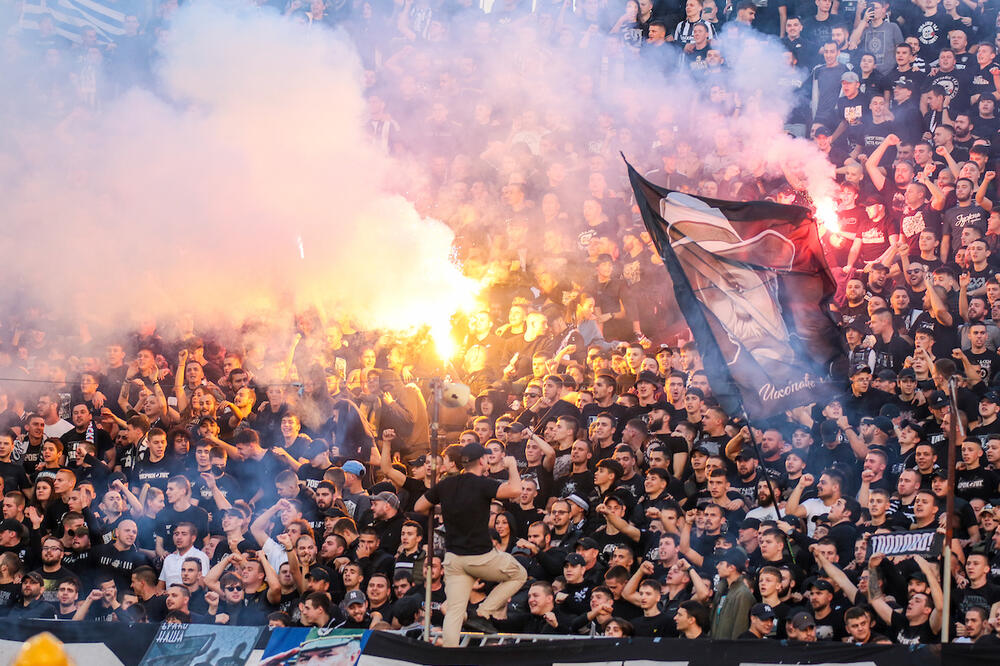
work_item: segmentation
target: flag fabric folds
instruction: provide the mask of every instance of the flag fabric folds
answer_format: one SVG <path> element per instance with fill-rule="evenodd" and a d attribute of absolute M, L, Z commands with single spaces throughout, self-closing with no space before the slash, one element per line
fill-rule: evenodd
<path fill-rule="evenodd" d="M 746 414 L 753 422 L 823 399 L 842 387 L 833 378 L 843 373 L 846 361 L 838 329 L 829 310 L 836 286 L 825 260 L 814 220 L 805 208 L 768 202 L 732 202 L 703 198 L 660 188 L 646 181 L 629 164 L 629 176 L 642 217 L 669 274 L 678 306 L 685 318 L 702 357 L 712 392 L 728 415 Z"/>
<path fill-rule="evenodd" d="M 125 33 L 124 23 L 127 12 L 122 3 L 97 0 L 25 0 L 22 6 L 20 24 L 22 29 L 30 30 L 37 29 L 42 16 L 52 16 L 54 33 L 74 43 L 80 42 L 82 33 L 85 28 L 92 28 L 96 30 L 99 42 L 108 42 Z"/>

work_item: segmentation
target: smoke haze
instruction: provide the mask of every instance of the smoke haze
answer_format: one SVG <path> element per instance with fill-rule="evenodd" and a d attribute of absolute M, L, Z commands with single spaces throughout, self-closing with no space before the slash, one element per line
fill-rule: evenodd
<path fill-rule="evenodd" d="M 792 103 L 788 87 L 777 83 L 793 76 L 777 44 L 762 37 L 722 50 L 732 68 L 703 83 L 678 74 L 667 79 L 636 64 L 621 66 L 621 37 L 593 35 L 589 61 L 579 59 L 578 36 L 563 29 L 555 39 L 542 39 L 536 27 L 450 26 L 450 37 L 421 43 L 387 66 L 376 82 L 345 34 L 303 25 L 256 9 L 196 2 L 183 6 L 159 47 L 156 92 L 132 89 L 97 113 L 78 112 L 54 126 L 44 109 L 17 107 L 2 140 L 8 156 L 0 165 L 0 192 L 9 218 L 1 233 L 6 246 L 21 248 L 2 269 L 6 284 L 20 286 L 20 297 L 70 310 L 96 328 L 119 329 L 141 317 L 167 318 L 186 311 L 215 325 L 316 304 L 367 327 L 405 329 L 417 323 L 439 323 L 451 311 L 469 302 L 477 287 L 451 262 L 453 233 L 437 216 L 453 225 L 474 222 L 501 236 L 507 224 L 494 200 L 469 195 L 447 207 L 431 191 L 459 178 L 459 169 L 435 136 L 423 131 L 423 117 L 408 95 L 409 79 L 434 80 L 436 72 L 460 73 L 446 111 L 457 118 L 454 146 L 479 155 L 480 163 L 465 167 L 467 185 L 476 183 L 477 169 L 490 168 L 506 177 L 520 171 L 515 155 L 521 141 L 544 163 L 547 139 L 574 156 L 569 168 L 585 171 L 589 155 L 623 153 L 640 168 L 657 166 L 652 148 L 686 141 L 699 156 L 730 137 L 731 161 L 745 175 L 803 174 L 816 198 L 830 195 L 833 170 L 811 143 L 789 137 L 781 128 Z M 402 125 L 400 136 L 416 159 L 406 163 L 385 153 L 366 132 L 366 94 L 374 91 L 384 99 Z M 499 123 L 480 127 L 469 121 L 477 105 L 489 105 Z M 606 159 L 605 172 L 617 175 L 611 189 L 626 191 L 625 169 L 619 162 Z M 508 127 L 514 118 L 521 127 L 519 140 L 496 136 L 495 126 Z M 579 228 L 579 209 L 573 209 L 567 233 Z M 738 118 L 730 115 L 734 102 L 743 105 Z"/>

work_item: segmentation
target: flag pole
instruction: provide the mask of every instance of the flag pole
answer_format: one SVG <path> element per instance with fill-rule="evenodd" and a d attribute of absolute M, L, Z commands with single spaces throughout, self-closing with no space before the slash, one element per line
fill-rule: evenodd
<path fill-rule="evenodd" d="M 775 490 L 763 459 L 760 448 L 753 431 L 746 409 L 741 405 L 741 414 L 743 419 L 746 423 L 747 431 L 749 435 L 750 443 L 752 447 L 760 469 L 761 469 L 772 499 L 772 506 L 777 517 L 777 521 L 781 521 L 785 519 L 786 515 L 782 515 L 779 505 L 779 497 L 775 494 Z M 796 559 L 791 544 L 789 536 L 782 531 L 785 543 L 794 564 Z"/>
<path fill-rule="evenodd" d="M 755 436 L 748 416 L 744 407 L 741 411 L 742 419 L 746 422 L 749 439 L 760 468 L 763 474 L 772 498 L 772 504 L 778 520 L 783 520 L 784 518 L 779 507 L 778 498 L 775 492 L 770 476 L 767 472 L 760 448 Z"/>
<path fill-rule="evenodd" d="M 942 571 L 943 604 L 942 613 L 941 642 L 946 644 L 949 640 L 951 589 L 951 575 L 952 555 L 951 546 L 953 535 L 953 518 L 955 510 L 955 484 L 956 450 L 958 443 L 959 413 L 957 395 L 957 376 L 953 375 L 948 379 L 949 414 L 950 418 L 949 435 L 948 471 L 946 494 L 946 515 L 945 538 Z"/>

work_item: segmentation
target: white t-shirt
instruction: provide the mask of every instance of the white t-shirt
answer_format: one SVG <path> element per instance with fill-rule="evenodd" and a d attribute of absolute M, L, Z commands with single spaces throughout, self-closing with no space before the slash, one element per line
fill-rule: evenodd
<path fill-rule="evenodd" d="M 207 555 L 199 549 L 193 547 L 181 556 L 178 552 L 171 553 L 164 560 L 159 580 L 164 581 L 166 587 L 175 584 L 181 584 L 181 570 L 184 560 L 190 557 L 194 557 L 200 560 L 202 565 L 202 575 L 208 575 L 210 568 L 210 561 Z"/>
<path fill-rule="evenodd" d="M 285 551 L 284 547 L 269 537 L 260 549 L 276 572 L 282 565 L 289 560 Z"/>
<path fill-rule="evenodd" d="M 779 518 L 777 511 L 773 505 L 766 507 L 758 507 L 753 509 L 746 514 L 746 518 L 754 518 L 761 521 L 772 520 L 777 521 Z"/>
<path fill-rule="evenodd" d="M 70 430 L 72 430 L 74 426 L 64 419 L 60 419 L 55 423 L 51 425 L 45 425 L 44 430 L 44 436 L 47 438 L 58 438 Z"/>
<path fill-rule="evenodd" d="M 812 536 L 815 528 L 815 524 L 812 520 L 813 516 L 823 515 L 829 513 L 831 507 L 827 505 L 820 498 L 811 498 L 801 503 L 800 506 L 806 509 L 807 532 L 808 536 Z"/>

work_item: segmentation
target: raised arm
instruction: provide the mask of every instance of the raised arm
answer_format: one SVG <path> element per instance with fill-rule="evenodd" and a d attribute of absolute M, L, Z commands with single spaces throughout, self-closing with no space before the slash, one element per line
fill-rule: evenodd
<path fill-rule="evenodd" d="M 622 598 L 635 605 L 639 605 L 638 587 L 642 580 L 652 575 L 654 571 L 654 566 L 652 562 L 648 561 L 643 561 L 639 567 L 629 579 L 622 591 Z"/>
<path fill-rule="evenodd" d="M 843 592 L 847 599 L 854 603 L 858 593 L 858 588 L 841 569 L 825 558 L 817 544 L 812 544 L 809 549 L 817 563 L 824 571 L 836 584 Z"/>
<path fill-rule="evenodd" d="M 505 466 L 508 472 L 508 478 L 497 490 L 496 499 L 506 500 L 514 499 L 520 496 L 522 490 L 522 486 L 516 459 L 511 456 L 505 456 L 504 460 Z"/>
<path fill-rule="evenodd" d="M 880 577 L 878 571 L 878 565 L 882 560 L 884 556 L 880 554 L 873 554 L 869 561 L 868 567 L 869 571 L 868 600 L 872 608 L 887 626 L 892 624 L 892 620 L 893 610 L 885 600 L 883 591 L 881 590 Z"/>
<path fill-rule="evenodd" d="M 391 444 L 396 435 L 394 429 L 386 429 L 381 434 L 381 446 L 379 467 L 384 476 L 390 480 L 397 488 L 401 488 L 406 482 L 407 476 L 392 466 Z"/>
<path fill-rule="evenodd" d="M 266 597 L 268 602 L 273 605 L 277 605 L 280 601 L 282 596 L 281 586 L 276 572 L 267 557 L 260 557 L 259 560 L 264 570 L 267 587 Z M 290 570 L 291 568 L 291 556 L 295 549 L 286 546 L 282 543 L 289 557 Z M 282 534 L 286 539 L 290 543 L 287 534 Z M 296 560 L 296 568 L 298 568 Z"/>
<path fill-rule="evenodd" d="M 290 506 L 286 499 L 282 499 L 262 513 L 252 523 L 250 529 L 252 535 L 257 542 L 259 546 L 263 546 L 270 537 L 268 531 L 269 526 L 274 517 L 281 511 Z"/>
<path fill-rule="evenodd" d="M 870 179 L 877 190 L 881 191 L 885 185 L 886 177 L 879 167 L 880 163 L 889 147 L 899 145 L 900 139 L 896 134 L 888 134 L 881 144 L 875 149 L 865 162 L 865 167 Z"/>
<path fill-rule="evenodd" d="M 939 579 L 938 571 L 926 559 L 919 555 L 914 555 L 913 559 L 924 574 L 927 579 L 930 593 L 934 603 L 934 609 L 930 615 L 929 622 L 931 628 L 935 633 L 940 632 L 942 620 L 942 610 L 944 602 L 943 591 Z"/>
<path fill-rule="evenodd" d="M 785 509 L 785 514 L 802 518 L 806 517 L 807 513 L 806 509 L 800 505 L 801 497 L 805 489 L 813 484 L 815 478 L 810 474 L 803 474 L 800 478 L 796 486 L 791 493 L 787 501 Z"/>
<path fill-rule="evenodd" d="M 976 193 L 976 203 L 987 211 L 992 211 L 993 202 L 985 196 L 990 182 L 996 178 L 996 171 L 988 171 L 983 175 L 983 179 Z"/>
<path fill-rule="evenodd" d="M 603 515 L 607 522 L 620 532 L 633 541 L 638 543 L 641 537 L 641 532 L 638 528 L 622 518 L 608 511 L 605 504 L 601 503 L 594 508 L 598 514 Z"/>
<path fill-rule="evenodd" d="M 544 455 L 542 465 L 546 470 L 551 471 L 554 467 L 556 457 L 556 453 L 555 449 L 535 432 L 533 428 L 528 429 L 530 439 L 538 445 L 542 450 Z"/>

